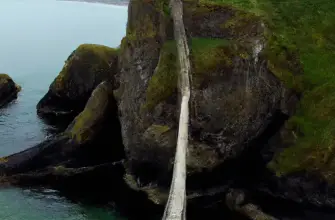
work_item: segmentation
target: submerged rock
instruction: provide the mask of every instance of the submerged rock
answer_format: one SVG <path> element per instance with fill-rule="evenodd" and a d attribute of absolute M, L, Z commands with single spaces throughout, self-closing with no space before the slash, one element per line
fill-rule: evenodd
<path fill-rule="evenodd" d="M 15 83 L 12 79 L 11 77 L 10 77 L 6 74 L 0 74 L 0 107 L 1 107 L 11 101 L 16 98 L 18 93 L 21 89 L 21 87 L 16 84 Z"/>
<path fill-rule="evenodd" d="M 62 70 L 50 86 L 49 90 L 45 96 L 40 101 L 37 106 L 37 111 L 39 115 L 51 118 L 56 118 L 68 116 L 73 119 L 78 113 L 82 111 L 86 103 L 92 92 L 98 84 L 105 80 L 109 81 L 113 81 L 113 77 L 118 68 L 118 51 L 115 49 L 100 45 L 87 44 L 83 44 L 76 49 L 68 58 Z"/>

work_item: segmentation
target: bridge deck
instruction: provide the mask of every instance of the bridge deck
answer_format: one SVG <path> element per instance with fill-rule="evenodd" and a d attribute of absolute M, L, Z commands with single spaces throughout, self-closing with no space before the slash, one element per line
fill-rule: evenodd
<path fill-rule="evenodd" d="M 179 76 L 179 83 L 180 81 L 179 89 L 182 95 L 181 104 L 179 123 L 178 137 L 175 158 L 173 177 L 170 190 L 168 201 L 166 205 L 163 220 L 182 220 L 186 219 L 186 157 L 188 142 L 189 111 L 190 87 L 190 71 L 189 50 L 183 19 L 183 5 L 181 0 L 171 0 L 170 3 L 171 14 L 174 22 L 174 35 L 177 47 L 179 65 L 180 69 Z"/>

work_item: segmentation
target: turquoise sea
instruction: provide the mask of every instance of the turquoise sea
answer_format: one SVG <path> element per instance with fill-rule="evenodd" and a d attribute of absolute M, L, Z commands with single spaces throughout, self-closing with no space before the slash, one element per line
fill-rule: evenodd
<path fill-rule="evenodd" d="M 0 156 L 4 156 L 30 147 L 42 141 L 49 135 L 52 128 L 42 122 L 36 115 L 36 105 L 47 91 L 50 84 L 60 71 L 66 59 L 75 48 L 81 44 L 86 43 L 102 44 L 116 48 L 125 34 L 127 17 L 127 7 L 110 5 L 50 0 L 0 0 L 0 73 L 8 73 L 23 89 L 16 100 L 0 110 Z M 61 197 L 54 191 L 47 189 L 34 190 L 30 189 L 2 189 L 0 193 L 0 220 L 104 220 L 121 219 L 116 213 L 95 207 L 91 207 L 75 204 Z"/>

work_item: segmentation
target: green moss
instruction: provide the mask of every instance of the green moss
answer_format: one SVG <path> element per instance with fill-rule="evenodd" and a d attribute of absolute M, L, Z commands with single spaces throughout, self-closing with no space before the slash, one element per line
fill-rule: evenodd
<path fill-rule="evenodd" d="M 209 75 L 217 70 L 224 69 L 228 67 L 231 67 L 232 63 L 232 51 L 230 47 L 230 43 L 226 40 L 222 39 L 198 38 L 192 38 L 190 42 L 190 47 L 192 66 L 192 86 L 199 87 L 206 77 L 211 76 Z"/>
<path fill-rule="evenodd" d="M 162 142 L 162 135 L 163 135 L 170 131 L 172 129 L 168 126 L 164 125 L 153 124 L 148 128 L 147 129 L 144 135 L 146 138 L 153 139 L 159 142 Z"/>
<path fill-rule="evenodd" d="M 224 23 L 221 24 L 220 27 L 222 30 L 229 33 L 235 41 L 243 42 L 247 42 L 255 36 L 263 35 L 264 34 L 260 29 L 262 20 L 261 17 L 256 15 L 256 14 L 235 9 L 230 9 L 231 13 L 233 13 L 233 15 L 229 20 Z"/>
<path fill-rule="evenodd" d="M 248 0 L 207 0 L 219 4 L 231 4 L 247 11 L 257 12 L 263 19 L 269 30 L 267 34 L 269 50 L 267 54 L 269 59 L 269 67 L 287 86 L 303 93 L 303 97 L 296 113 L 289 121 L 288 128 L 295 138 L 293 144 L 275 157 L 269 167 L 279 174 L 287 174 L 292 172 L 305 170 L 310 171 L 317 171 L 323 174 L 327 179 L 333 179 L 335 167 L 334 160 L 334 146 L 335 114 L 334 110 L 335 68 L 334 62 L 335 52 L 335 36 L 334 32 L 335 16 L 335 2 L 331 0 L 317 1 L 312 0 L 296 1 L 288 1 L 266 0 L 262 1 Z M 302 72 L 304 75 L 295 75 L 296 72 Z M 292 50 L 294 55 L 291 59 L 287 59 L 292 55 Z"/>
<path fill-rule="evenodd" d="M 101 45 L 91 44 L 83 44 L 78 47 L 69 57 L 66 62 L 62 70 L 56 78 L 53 84 L 53 88 L 56 90 L 64 90 L 66 83 L 70 77 L 70 70 L 75 66 L 77 71 L 83 71 L 87 72 L 94 74 L 99 74 L 99 72 L 104 72 L 109 71 L 109 65 L 112 57 L 114 57 L 119 54 L 119 49 L 116 49 Z"/>
<path fill-rule="evenodd" d="M 256 1 L 248 0 L 199 0 L 200 4 L 205 4 L 222 5 L 230 5 L 235 6 L 241 8 L 246 8 L 250 9 L 254 8 L 254 5 Z"/>
<path fill-rule="evenodd" d="M 294 89 L 296 92 L 300 93 L 304 91 L 304 77 L 303 72 L 302 65 L 299 58 L 298 52 L 296 48 L 289 48 L 284 45 L 280 44 L 275 36 L 272 36 L 268 41 L 268 45 L 263 53 L 268 62 L 267 66 L 285 85 L 288 88 Z"/>
<path fill-rule="evenodd" d="M 5 79 L 10 80 L 11 79 L 8 74 L 0 73 L 0 79 Z"/>
<path fill-rule="evenodd" d="M 154 2 L 155 6 L 159 12 L 161 12 L 164 16 L 169 17 L 170 15 L 169 0 L 155 0 Z"/>
<path fill-rule="evenodd" d="M 118 54 L 118 49 L 108 47 L 103 45 L 89 44 L 82 44 L 77 48 L 76 53 L 77 54 L 93 53 L 100 57 L 102 59 L 107 62 L 110 58 L 110 57 L 115 55 Z"/>
<path fill-rule="evenodd" d="M 4 84 L 7 84 L 8 82 L 8 81 L 12 80 L 10 76 L 9 78 L 9 75 L 5 74 L 0 74 L 0 86 Z"/>
<path fill-rule="evenodd" d="M 150 38 L 155 38 L 158 34 L 159 31 L 157 27 L 155 26 L 154 21 L 153 21 L 151 16 L 147 14 L 143 19 L 143 21 L 135 27 L 133 28 L 127 27 L 127 32 L 126 36 L 128 40 L 132 42 L 134 41 L 138 41 Z"/>
<path fill-rule="evenodd" d="M 160 58 L 157 68 L 154 74 L 150 80 L 146 92 L 146 102 L 143 108 L 147 110 L 150 110 L 156 106 L 157 104 L 171 96 L 177 89 L 178 72 L 177 67 L 177 55 L 175 42 L 171 41 L 166 43 L 165 43 L 161 51 Z"/>
<path fill-rule="evenodd" d="M 192 85 L 196 88 L 200 87 L 203 82 L 209 77 L 214 76 L 210 74 L 219 74 L 216 72 L 230 69 L 232 66 L 232 59 L 234 56 L 238 56 L 244 59 L 249 59 L 249 52 L 244 49 L 234 42 L 221 39 L 199 38 L 193 38 L 189 40 L 192 66 Z M 142 106 L 142 110 L 151 110 L 158 104 L 168 98 L 177 91 L 178 71 L 178 63 L 175 41 L 170 41 L 165 43 L 161 51 L 160 60 L 154 74 L 150 80 L 146 92 L 146 103 Z"/>
<path fill-rule="evenodd" d="M 152 127 L 156 132 L 157 133 L 162 134 L 170 130 L 170 127 L 169 126 L 161 125 L 152 125 Z"/>
<path fill-rule="evenodd" d="M 66 173 L 67 168 L 61 165 L 59 166 L 54 167 L 54 172 L 58 174 L 62 174 Z"/>
<path fill-rule="evenodd" d="M 324 175 L 327 179 L 334 181 L 335 167 L 334 161 L 335 151 L 334 139 L 335 133 L 335 82 L 330 82 L 305 93 L 304 99 L 301 102 L 297 114 L 289 120 L 288 129 L 295 134 L 295 142 L 294 146 L 285 150 L 276 156 L 275 160 L 270 163 L 269 167 L 276 171 L 278 175 L 285 174 L 296 171 L 304 170 L 311 171 L 317 171 Z"/>
<path fill-rule="evenodd" d="M 4 163 L 8 162 L 8 158 L 6 157 L 1 157 L 0 159 L 0 163 Z"/>
<path fill-rule="evenodd" d="M 91 97 L 88 102 L 84 110 L 75 118 L 74 123 L 70 130 L 69 134 L 71 138 L 76 140 L 78 143 L 82 143 L 86 141 L 90 138 L 91 138 L 93 133 L 94 133 L 94 128 L 93 126 L 95 122 L 101 113 L 101 109 L 105 107 L 100 105 L 104 103 L 101 103 L 100 99 L 107 99 L 104 97 L 97 97 L 97 95 L 96 94 L 94 98 Z M 104 94 L 97 94 L 101 96 Z M 95 90 L 92 94 L 94 95 Z"/>
<path fill-rule="evenodd" d="M 94 131 L 91 130 L 88 125 L 88 122 L 92 121 L 95 114 L 95 112 L 93 108 L 85 108 L 85 110 L 78 115 L 75 119 L 75 122 L 72 128 L 71 129 L 69 134 L 71 138 L 76 140 L 79 143 L 83 143 L 91 137 L 91 135 Z"/>

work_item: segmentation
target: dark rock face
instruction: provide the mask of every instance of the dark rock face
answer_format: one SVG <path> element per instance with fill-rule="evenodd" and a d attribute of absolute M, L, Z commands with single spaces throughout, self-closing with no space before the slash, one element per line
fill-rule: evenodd
<path fill-rule="evenodd" d="M 128 11 L 128 19 L 127 38 L 124 38 L 121 47 L 120 66 L 122 66 L 120 73 L 117 77 L 120 82 L 120 87 L 117 93 L 118 104 L 122 129 L 123 142 L 126 147 L 126 151 L 128 155 L 129 165 L 132 167 L 139 165 L 145 167 L 147 175 L 156 175 L 157 171 L 150 165 L 153 161 L 160 162 L 156 156 L 157 145 L 150 146 L 140 139 L 149 124 L 143 120 L 140 109 L 140 105 L 145 102 L 145 89 L 154 69 L 157 65 L 159 58 L 159 54 L 163 39 L 160 33 L 160 26 L 164 24 L 164 17 L 158 13 L 153 5 L 145 3 L 141 1 L 132 1 L 129 6 Z M 159 171 L 166 172 L 166 169 L 160 169 L 160 166 L 156 166 Z M 171 152 L 165 151 L 168 155 L 172 156 Z M 145 161 L 149 161 L 148 166 L 145 165 Z M 145 150 L 149 147 L 153 150 Z"/>
<path fill-rule="evenodd" d="M 1 107 L 16 98 L 17 98 L 17 95 L 20 90 L 21 90 L 20 86 L 16 85 L 12 79 L 6 74 L 0 74 L 0 107 Z"/>
<path fill-rule="evenodd" d="M 267 169 L 257 178 L 256 183 L 252 188 L 257 193 L 284 201 L 290 201 L 305 206 L 312 206 L 322 208 L 335 208 L 335 189 L 334 185 L 317 171 L 313 172 L 300 171 L 294 172 L 288 175 L 276 175 L 271 169 Z M 294 141 L 294 134 L 287 129 L 287 123 L 279 129 L 268 141 L 264 149 L 260 152 L 261 156 L 260 160 L 269 167 L 269 162 L 273 160 L 275 154 L 292 145 Z"/>
<path fill-rule="evenodd" d="M 331 185 L 324 179 L 318 174 L 304 173 L 295 173 L 287 176 L 279 177 L 279 178 L 273 175 L 270 175 L 263 179 L 257 187 L 256 191 L 275 198 L 284 200 L 288 201 L 292 201 L 302 205 L 309 206 L 313 206 L 321 208 L 335 208 L 335 187 Z"/>
<path fill-rule="evenodd" d="M 219 166 L 227 160 L 235 158 L 248 148 L 249 144 L 263 132 L 272 119 L 275 112 L 280 111 L 287 113 L 287 103 L 289 91 L 271 72 L 267 67 L 267 59 L 261 55 L 266 44 L 263 34 L 263 25 L 258 18 L 235 10 L 231 8 L 216 6 L 212 8 L 186 2 L 185 11 L 185 23 L 191 45 L 192 79 L 190 140 L 188 159 L 188 168 L 189 174 L 211 170 Z M 170 179 L 171 170 L 175 151 L 179 111 L 179 106 L 176 77 L 172 76 L 178 72 L 174 64 L 176 57 L 176 53 L 168 49 L 166 40 L 171 38 L 170 22 L 150 3 L 131 1 L 129 8 L 128 32 L 122 47 L 120 83 L 118 102 L 124 144 L 128 154 L 128 162 L 131 172 L 143 182 L 157 181 L 163 183 Z M 217 43 L 223 39 L 228 40 L 228 46 L 223 43 Z M 142 20 L 134 15 L 145 16 Z M 229 41 L 232 39 L 239 39 L 239 41 Z M 149 30 L 142 29 L 150 26 Z M 136 36 L 136 32 L 143 33 Z"/>
<path fill-rule="evenodd" d="M 92 45 L 86 44 L 78 47 L 68 58 L 62 70 L 50 86 L 48 93 L 44 96 L 37 106 L 37 111 L 39 115 L 51 118 L 58 118 L 68 116 L 72 120 L 78 113 L 82 111 L 87 101 L 95 87 L 105 80 L 113 81 L 113 77 L 118 68 L 117 61 L 118 57 L 117 50 L 99 45 Z"/>

